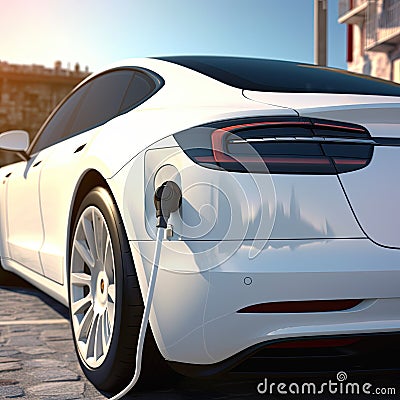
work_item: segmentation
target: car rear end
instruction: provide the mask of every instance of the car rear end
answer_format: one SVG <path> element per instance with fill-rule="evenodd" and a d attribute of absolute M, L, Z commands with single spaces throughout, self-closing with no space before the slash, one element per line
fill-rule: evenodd
<path fill-rule="evenodd" d="M 166 179 L 174 180 L 182 189 L 183 197 L 181 211 L 170 216 L 171 229 L 162 251 L 158 284 L 161 289 L 155 293 L 152 327 L 161 352 L 180 371 L 194 375 L 231 368 L 246 359 L 262 359 L 263 369 L 270 365 L 279 353 L 288 355 L 289 362 L 292 354 L 328 355 L 339 349 L 337 356 L 365 354 L 369 346 L 384 343 L 383 350 L 396 343 L 400 328 L 400 261 L 398 228 L 400 191 L 397 184 L 399 140 L 397 111 L 400 97 L 380 94 L 259 92 L 251 89 L 243 92 L 244 99 L 254 102 L 254 116 L 231 118 L 217 118 L 174 134 L 174 145 L 149 149 L 144 156 L 146 191 L 145 199 L 146 227 L 149 237 L 153 237 L 152 195 L 155 184 Z M 133 254 L 140 253 L 143 269 L 148 271 L 153 247 L 152 240 L 132 241 Z M 266 105 L 276 104 L 294 113 L 261 114 L 261 103 Z M 352 367 L 362 366 L 353 360 Z"/>

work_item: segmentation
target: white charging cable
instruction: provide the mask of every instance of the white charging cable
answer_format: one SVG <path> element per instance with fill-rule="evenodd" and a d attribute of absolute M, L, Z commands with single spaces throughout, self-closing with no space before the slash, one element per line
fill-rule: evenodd
<path fill-rule="evenodd" d="M 157 276 L 162 244 L 164 233 L 164 227 L 158 227 L 156 239 L 154 256 L 148 288 L 146 300 L 144 306 L 144 311 L 141 324 L 136 353 L 136 361 L 135 374 L 130 382 L 122 391 L 110 398 L 110 400 L 116 400 L 120 399 L 134 387 L 139 378 L 141 370 L 143 347 L 151 309 L 153 298 L 155 285 Z"/>
<path fill-rule="evenodd" d="M 151 309 L 152 305 L 156 279 L 159 265 L 164 229 L 167 228 L 167 222 L 171 213 L 177 211 L 181 205 L 182 199 L 182 192 L 178 185 L 172 181 L 166 181 L 156 189 L 154 195 L 154 203 L 157 221 L 156 223 L 157 231 L 154 256 L 153 261 L 146 299 L 144 306 L 144 311 L 141 324 L 137 346 L 135 372 L 133 377 L 129 384 L 120 392 L 109 400 L 117 400 L 129 392 L 135 385 L 139 378 L 141 370 L 143 347 Z"/>

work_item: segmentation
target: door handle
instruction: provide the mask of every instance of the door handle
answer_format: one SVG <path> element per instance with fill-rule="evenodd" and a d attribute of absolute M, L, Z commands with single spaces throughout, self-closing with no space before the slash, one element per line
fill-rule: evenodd
<path fill-rule="evenodd" d="M 10 172 L 6 175 L 5 176 L 2 182 L 4 185 L 6 183 L 6 179 L 10 177 L 12 173 L 13 172 Z"/>
<path fill-rule="evenodd" d="M 77 148 L 74 152 L 75 153 L 77 153 L 81 151 L 82 149 L 83 151 L 83 149 L 86 145 L 86 143 L 82 145 Z"/>

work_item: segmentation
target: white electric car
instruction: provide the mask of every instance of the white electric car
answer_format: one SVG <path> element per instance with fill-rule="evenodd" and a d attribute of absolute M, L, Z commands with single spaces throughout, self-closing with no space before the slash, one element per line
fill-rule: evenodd
<path fill-rule="evenodd" d="M 231 369 L 242 371 L 283 369 L 277 360 L 301 361 L 298 367 L 309 368 L 303 358 L 339 360 L 341 368 L 348 359 L 352 368 L 364 367 L 365 354 L 390 353 L 399 348 L 400 318 L 400 85 L 335 69 L 299 63 L 235 57 L 203 56 L 168 57 L 125 60 L 87 78 L 72 91 L 49 117 L 30 145 L 26 131 L 11 131 L 0 135 L 0 148 L 16 152 L 22 160 L 0 168 L 0 249 L 3 268 L 20 276 L 69 307 L 76 348 L 83 371 L 98 388 L 111 391 L 119 389 L 132 377 L 138 335 L 153 257 L 156 233 L 155 190 L 164 183 L 173 180 L 183 193 L 179 209 L 171 213 L 162 246 L 150 322 L 151 329 L 144 358 L 150 375 L 156 373 L 154 365 L 158 358 L 184 374 L 205 375 Z"/>

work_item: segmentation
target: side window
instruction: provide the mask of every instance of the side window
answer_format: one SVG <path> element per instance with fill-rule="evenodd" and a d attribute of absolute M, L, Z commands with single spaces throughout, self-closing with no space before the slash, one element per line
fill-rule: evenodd
<path fill-rule="evenodd" d="M 137 106 L 147 98 L 155 89 L 156 85 L 153 79 L 141 72 L 135 72 L 133 77 L 131 81 L 121 104 L 120 113 L 123 113 Z"/>
<path fill-rule="evenodd" d="M 79 106 L 75 119 L 72 125 L 71 135 L 99 126 L 117 115 L 122 101 L 126 92 L 133 75 L 133 70 L 117 70 L 100 76 L 94 79 L 87 94 L 84 98 Z"/>
<path fill-rule="evenodd" d="M 71 131 L 71 123 L 74 115 L 74 111 L 88 89 L 88 84 L 79 89 L 66 100 L 57 111 L 44 128 L 41 133 L 32 150 L 33 154 L 60 141 L 65 137 L 69 136 Z"/>

